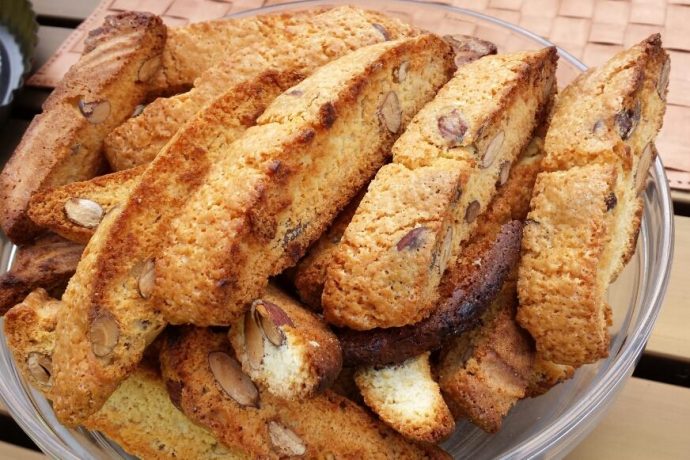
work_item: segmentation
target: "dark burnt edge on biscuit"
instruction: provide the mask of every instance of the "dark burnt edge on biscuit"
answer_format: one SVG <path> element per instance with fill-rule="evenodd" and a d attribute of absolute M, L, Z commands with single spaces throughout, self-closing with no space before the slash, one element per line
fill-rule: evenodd
<path fill-rule="evenodd" d="M 442 298 L 433 314 L 428 318 L 416 324 L 397 328 L 377 329 L 366 331 L 357 331 L 346 329 L 336 330 L 343 352 L 343 364 L 347 366 L 368 365 L 381 365 L 401 362 L 420 353 L 440 348 L 444 340 L 468 330 L 477 324 L 480 317 L 499 292 L 505 280 L 518 261 L 522 235 L 522 222 L 512 221 L 503 226 L 489 250 L 480 255 L 482 261 L 479 265 L 467 260 L 468 266 L 460 263 L 445 273 L 441 286 Z M 454 271 L 468 275 L 453 284 L 450 273 Z"/>

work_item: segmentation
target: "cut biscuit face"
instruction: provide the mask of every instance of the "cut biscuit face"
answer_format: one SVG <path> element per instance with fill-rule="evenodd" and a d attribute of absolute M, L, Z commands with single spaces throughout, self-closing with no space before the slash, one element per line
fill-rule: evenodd
<path fill-rule="evenodd" d="M 342 363 L 340 346 L 336 337 L 324 322 L 287 295 L 271 285 L 237 323 L 230 328 L 229 338 L 243 369 L 252 379 L 277 396 L 287 399 L 305 399 L 314 396 L 330 386 L 340 372 Z"/>
<path fill-rule="evenodd" d="M 441 394 L 440 388 L 432 377 L 428 352 L 399 364 L 360 368 L 355 375 L 355 380 L 367 406 L 371 409 L 386 423 L 400 433 L 411 439 L 428 442 L 438 442 L 451 434 L 455 427 L 453 418 Z"/>

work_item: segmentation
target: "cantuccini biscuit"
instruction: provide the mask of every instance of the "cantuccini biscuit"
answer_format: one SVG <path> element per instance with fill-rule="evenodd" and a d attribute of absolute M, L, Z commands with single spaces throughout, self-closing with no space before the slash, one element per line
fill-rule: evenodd
<path fill-rule="evenodd" d="M 122 380 L 137 366 L 146 345 L 166 326 L 163 317 L 150 300 L 155 275 L 154 258 L 159 254 L 161 241 L 171 220 L 194 189 L 200 185 L 211 165 L 227 152 L 225 148 L 251 124 L 272 99 L 300 79 L 299 75 L 268 72 L 254 80 L 234 86 L 200 113 L 183 128 L 147 168 L 125 202 L 111 211 L 98 226 L 70 283 L 63 298 L 68 307 L 60 318 L 58 329 L 62 331 L 57 341 L 54 361 L 56 369 L 56 396 L 53 408 L 64 423 L 77 424 L 99 408 Z M 106 227 L 105 222 L 110 214 L 117 214 Z"/>
<path fill-rule="evenodd" d="M 118 128 L 106 139 L 105 153 L 114 169 L 128 168 L 151 160 L 180 127 L 197 112 L 225 91 L 228 86 L 250 79 L 267 70 L 273 70 L 281 72 L 294 71 L 307 75 L 328 62 L 361 47 L 391 39 L 410 36 L 416 33 L 410 26 L 376 12 L 371 12 L 348 6 L 344 6 L 320 12 L 314 15 L 299 15 L 291 26 L 284 28 L 265 28 L 265 35 L 254 44 L 237 50 L 204 72 L 196 81 L 193 90 L 170 98 L 160 98 L 147 106 L 140 115 L 128 121 Z"/>
<path fill-rule="evenodd" d="M 610 309 L 605 302 L 605 293 L 609 283 L 614 281 L 634 252 L 643 210 L 642 191 L 645 187 L 648 169 L 656 153 L 653 142 L 661 125 L 665 108 L 670 62 L 657 34 L 619 53 L 601 67 L 592 69 L 580 76 L 560 94 L 554 107 L 550 127 L 546 135 L 544 167 L 549 173 L 544 173 L 532 199 L 530 219 L 525 235 L 519 285 L 520 306 L 518 319 L 536 340 L 538 353 L 544 359 L 577 367 L 608 355 Z M 554 266 L 554 257 L 562 268 Z M 558 210 L 556 203 L 566 207 Z"/>
<path fill-rule="evenodd" d="M 556 363 L 576 366 L 608 356 L 610 311 L 605 296 L 610 278 L 601 275 L 606 261 L 603 257 L 611 237 L 610 233 L 614 216 L 614 193 L 617 177 L 615 165 L 591 164 L 562 171 L 540 173 L 537 179 L 524 232 L 518 282 L 520 305 L 517 318 L 522 326 L 528 330 L 535 340 L 538 353 L 542 358 Z"/>
<path fill-rule="evenodd" d="M 452 433 L 455 427 L 452 415 L 442 396 L 438 383 L 434 380 L 429 361 L 429 353 L 427 352 L 398 364 L 383 366 L 373 366 L 361 368 L 355 373 L 355 380 L 367 406 L 386 423 L 397 431 L 410 439 L 429 442 L 438 442 Z"/>
<path fill-rule="evenodd" d="M 66 286 L 68 281 L 75 271 L 84 248 L 81 244 L 74 243 L 54 234 L 47 234 L 40 237 L 31 244 L 21 247 L 17 250 L 16 257 L 9 272 L 0 275 L 0 315 L 4 314 L 8 309 L 20 302 L 34 289 L 43 288 L 52 295 L 59 296 Z"/>
<path fill-rule="evenodd" d="M 245 134 L 228 148 L 228 153 L 213 165 L 205 183 L 189 198 L 172 223 L 165 248 L 156 259 L 153 299 L 171 324 L 230 324 L 245 312 L 250 302 L 257 298 L 271 276 L 296 263 L 310 244 L 320 236 L 340 211 L 388 158 L 390 147 L 412 117 L 448 79 L 453 69 L 450 46 L 434 35 L 421 35 L 416 37 L 381 43 L 360 49 L 326 65 L 277 99 Z"/>
<path fill-rule="evenodd" d="M 146 167 L 142 165 L 131 169 L 96 177 L 87 181 L 75 182 L 54 188 L 40 191 L 33 195 L 29 203 L 28 214 L 32 221 L 42 228 L 48 229 L 72 241 L 86 244 L 105 214 L 117 205 L 125 202 L 136 182 Z"/>
<path fill-rule="evenodd" d="M 500 429 L 502 420 L 517 401 L 525 397 L 532 372 L 534 353 L 530 336 L 518 326 L 514 318 L 517 301 L 515 280 L 506 282 L 501 293 L 482 318 L 479 326 L 473 330 L 450 341 L 444 349 L 438 365 L 439 381 L 441 389 L 456 417 L 464 417 L 488 432 L 495 433 Z"/>
<path fill-rule="evenodd" d="M 617 54 L 601 67 L 592 69 L 580 76 L 559 95 L 553 111 L 552 120 L 545 141 L 546 158 L 543 165 L 547 171 L 565 170 L 574 166 L 582 166 L 593 163 L 616 165 L 618 175 L 615 190 L 614 226 L 611 231 L 611 240 L 605 253 L 607 277 L 613 282 L 635 251 L 643 204 L 640 194 L 645 188 L 649 168 L 657 154 L 653 142 L 662 124 L 665 109 L 671 59 L 662 47 L 660 36 L 656 34 L 632 47 Z"/>
<path fill-rule="evenodd" d="M 262 386 L 275 395 L 287 399 L 303 399 L 312 397 L 329 387 L 338 375 L 342 366 L 342 356 L 338 340 L 324 322 L 276 287 L 269 285 L 260 298 L 254 301 L 249 311 L 230 328 L 229 338 L 244 371 L 256 383 Z"/>
<path fill-rule="evenodd" d="M 324 394 L 302 401 L 293 401 L 281 399 L 254 385 L 235 359 L 225 334 L 207 329 L 185 327 L 169 330 L 161 352 L 161 364 L 164 378 L 172 401 L 193 420 L 213 432 L 220 441 L 231 447 L 242 450 L 252 458 L 278 458 L 298 456 L 309 458 L 398 458 L 402 459 L 433 458 L 448 458 L 438 446 L 415 443 L 403 438 L 352 401 L 328 390 Z"/>
<path fill-rule="evenodd" d="M 556 364 L 546 360 L 536 355 L 534 361 L 526 393 L 526 397 L 536 397 L 545 393 L 553 387 L 558 384 L 573 377 L 575 370 L 572 366 Z"/>
<path fill-rule="evenodd" d="M 488 56 L 462 66 L 451 81 L 440 90 L 433 101 L 423 108 L 393 147 L 393 163 L 381 169 L 372 183 L 347 229 L 328 269 L 322 300 L 326 320 L 334 324 L 360 330 L 395 327 L 416 323 L 431 314 L 438 298 L 438 286 L 446 266 L 455 262 L 462 242 L 467 239 L 495 192 L 495 184 L 529 141 L 532 133 L 544 117 L 555 88 L 555 67 L 557 56 L 555 48 L 547 48 L 540 51 Z"/>
<path fill-rule="evenodd" d="M 144 99 L 147 89 L 147 82 L 157 70 L 167 31 L 158 17 L 147 13 L 126 12 L 107 17 L 103 26 L 91 32 L 85 44 L 84 53 L 45 102 L 43 106 L 43 113 L 35 117 L 14 153 L 0 175 L 0 223 L 6 235 L 15 243 L 25 243 L 34 238 L 39 228 L 26 216 L 30 197 L 39 190 L 91 178 L 101 171 L 105 163 L 101 151 L 104 136 L 130 116 L 136 105 Z"/>

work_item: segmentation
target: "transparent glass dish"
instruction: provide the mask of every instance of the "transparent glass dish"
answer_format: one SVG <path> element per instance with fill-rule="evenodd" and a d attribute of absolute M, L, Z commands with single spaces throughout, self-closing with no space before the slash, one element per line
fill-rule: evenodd
<path fill-rule="evenodd" d="M 489 435 L 466 422 L 459 423 L 456 432 L 442 445 L 456 458 L 503 458 L 562 457 L 592 430 L 631 374 L 647 341 L 661 306 L 670 271 L 673 239 L 673 218 L 672 205 L 663 166 L 658 158 L 650 171 L 645 197 L 645 209 L 637 251 L 618 281 L 609 290 L 609 300 L 614 312 L 610 358 L 579 369 L 574 378 L 538 398 L 522 401 L 512 410 L 499 434 Z M 14 418 L 43 451 L 59 459 L 106 459 L 129 458 L 119 447 L 100 434 L 82 429 L 67 429 L 58 423 L 49 404 L 39 393 L 27 386 L 18 373 L 0 332 L 0 395 Z M 495 42 L 501 52 L 540 48 L 552 44 L 535 34 L 505 22 L 475 12 L 438 4 L 403 1 L 355 1 L 346 2 L 367 8 L 380 10 L 438 34 L 471 34 Z M 565 85 L 587 67 L 564 50 L 559 50 L 560 56 L 558 75 L 560 87 Z M 306 1 L 241 12 L 238 17 L 341 3 L 337 2 Z M 11 263 L 16 248 L 3 239 L 0 269 L 6 270 Z"/>

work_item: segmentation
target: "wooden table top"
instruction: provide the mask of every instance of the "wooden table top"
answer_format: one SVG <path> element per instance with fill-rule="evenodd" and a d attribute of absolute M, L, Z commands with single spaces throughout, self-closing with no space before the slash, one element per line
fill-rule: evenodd
<path fill-rule="evenodd" d="M 601 422 L 586 439 L 568 456 L 572 459 L 606 458 L 610 459 L 689 458 L 690 438 L 687 433 L 690 422 L 690 365 L 690 308 L 687 303 L 690 298 L 690 217 L 676 214 L 675 219 L 675 247 L 672 274 L 663 307 L 645 351 L 641 365 L 653 369 L 644 373 L 646 378 L 634 377 L 630 379 Z M 608 17 L 593 19 L 597 10 L 610 15 L 622 8 L 628 8 L 628 18 L 640 22 L 658 22 L 663 35 L 668 34 L 674 44 L 673 59 L 690 50 L 690 41 L 681 42 L 675 30 L 668 28 L 669 19 L 658 18 L 659 8 L 673 7 L 673 13 L 690 19 L 690 0 L 575 1 L 571 0 L 484 0 L 471 2 L 458 0 L 449 2 L 460 6 L 479 9 L 529 28 L 548 37 L 555 27 L 565 27 L 558 18 L 590 18 L 588 43 L 574 50 L 586 62 L 609 56 L 620 47 L 611 36 L 620 33 L 619 29 L 608 30 L 595 25 L 602 22 L 611 26 L 618 24 L 617 19 Z M 36 65 L 44 63 L 72 31 L 98 4 L 98 0 L 33 0 L 34 8 L 39 16 L 39 42 L 36 54 Z M 38 112 L 48 91 L 28 88 L 18 97 L 11 119 L 0 130 L 0 158 L 6 158 L 18 141 L 33 115 Z M 0 459 L 46 459 L 42 453 L 15 445 L 17 441 L 2 436 L 12 423 L 5 408 L 0 405 Z M 162 0 L 113 0 L 125 7 L 146 9 L 147 4 L 159 4 Z M 686 93 L 671 101 L 677 108 L 687 106 L 682 98 L 690 99 L 690 76 L 688 82 L 679 81 Z M 675 205 L 690 205 L 690 192 L 673 191 Z M 690 159 L 690 144 L 677 142 L 678 133 L 671 133 L 667 138 L 667 145 L 688 149 L 687 154 Z M 165 4 L 179 2 L 194 6 L 226 0 L 164 0 Z M 229 9 L 255 7 L 267 2 L 253 0 L 245 3 L 236 0 Z M 559 24 L 549 26 L 549 32 L 544 32 L 544 19 L 547 15 Z M 578 31 L 577 24 L 566 21 Z M 663 381 L 676 381 L 676 386 Z M 683 140 L 688 136 L 682 132 Z"/>

